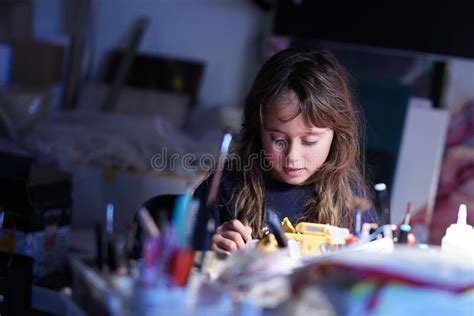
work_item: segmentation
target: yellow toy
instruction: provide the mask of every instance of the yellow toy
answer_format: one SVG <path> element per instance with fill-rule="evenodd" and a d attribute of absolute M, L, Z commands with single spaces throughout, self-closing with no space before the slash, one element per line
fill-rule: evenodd
<path fill-rule="evenodd" d="M 297 241 L 300 247 L 300 251 L 302 256 L 313 254 L 320 254 L 325 248 L 336 248 L 345 245 L 345 240 L 349 235 L 349 230 L 345 228 L 341 228 L 326 224 L 322 224 L 303 222 L 298 223 L 294 228 L 288 218 L 284 218 L 282 224 L 283 229 L 288 240 L 293 240 Z M 257 249 L 267 252 L 269 252 L 277 249 L 277 244 L 273 234 L 269 234 L 262 238 L 257 245 Z"/>
<path fill-rule="evenodd" d="M 269 233 L 259 240 L 256 246 L 257 249 L 261 251 L 266 253 L 274 251 L 278 249 L 278 247 L 276 239 L 274 235 L 270 233 Z"/>

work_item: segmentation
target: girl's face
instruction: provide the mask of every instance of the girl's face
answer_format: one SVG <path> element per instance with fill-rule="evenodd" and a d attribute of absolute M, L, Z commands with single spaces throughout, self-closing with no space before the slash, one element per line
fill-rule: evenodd
<path fill-rule="evenodd" d="M 308 126 L 304 120 L 302 114 L 300 114 L 290 121 L 287 119 L 292 117 L 297 110 L 298 104 L 298 99 L 292 92 L 288 97 L 280 98 L 277 103 L 269 106 L 270 110 L 266 110 L 263 114 L 263 121 L 261 133 L 263 147 L 266 157 L 272 168 L 270 174 L 275 179 L 289 184 L 298 185 L 302 184 L 318 170 L 326 160 L 329 153 L 334 133 L 332 129 L 328 128 L 319 128 L 315 126 Z"/>

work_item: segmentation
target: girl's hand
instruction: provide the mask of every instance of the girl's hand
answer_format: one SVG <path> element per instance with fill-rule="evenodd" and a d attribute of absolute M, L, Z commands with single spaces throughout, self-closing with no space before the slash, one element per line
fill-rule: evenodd
<path fill-rule="evenodd" d="M 225 252 L 229 254 L 236 251 L 245 249 L 246 245 L 244 244 L 251 239 L 251 227 L 245 225 L 238 220 L 234 219 L 225 223 L 218 227 L 215 233 L 212 238 L 211 250 Z"/>

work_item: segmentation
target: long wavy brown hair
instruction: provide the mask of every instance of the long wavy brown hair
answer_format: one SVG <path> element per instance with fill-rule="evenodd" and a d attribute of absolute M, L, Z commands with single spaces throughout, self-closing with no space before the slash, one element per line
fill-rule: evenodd
<path fill-rule="evenodd" d="M 321 128 L 331 128 L 334 132 L 334 136 L 329 154 L 326 161 L 306 183 L 314 187 L 314 193 L 302 213 L 303 219 L 340 226 L 352 226 L 352 214 L 350 205 L 355 190 L 364 195 L 366 188 L 363 171 L 364 164 L 361 137 L 362 113 L 352 100 L 347 72 L 331 53 L 324 51 L 310 51 L 298 49 L 286 49 L 272 56 L 261 68 L 245 100 L 245 106 L 240 142 L 235 151 L 243 161 L 251 161 L 251 155 L 264 156 L 261 139 L 262 113 L 274 110 L 275 100 L 294 92 L 299 102 L 299 109 L 295 115 L 302 114 L 306 122 Z M 266 219 L 264 200 L 266 172 L 259 163 L 254 163 L 251 167 L 242 169 L 243 182 L 234 195 L 236 218 L 251 226 L 255 236 L 258 237 Z"/>

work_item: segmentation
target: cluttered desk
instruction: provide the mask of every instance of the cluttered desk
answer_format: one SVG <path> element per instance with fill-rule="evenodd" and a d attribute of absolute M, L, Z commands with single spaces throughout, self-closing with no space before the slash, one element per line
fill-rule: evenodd
<path fill-rule="evenodd" d="M 465 206 L 460 206 L 458 222 L 450 227 L 441 247 L 403 243 L 403 229 L 393 230 L 393 225 L 384 225 L 374 229 L 373 225 L 364 225 L 359 238 L 335 226 L 301 223 L 291 231 L 286 220 L 281 226 L 272 214 L 268 234 L 263 239 L 249 242 L 246 250 L 230 255 L 212 251 L 196 252 L 180 241 L 179 235 L 180 229 L 175 220 L 159 229 L 145 208 L 141 209 L 137 215 L 139 224 L 143 231 L 143 257 L 138 260 L 126 260 L 110 248 L 110 238 L 106 263 L 101 268 L 89 266 L 79 260 L 71 259 L 74 278 L 73 296 L 78 304 L 89 314 L 130 315 L 204 315 L 300 315 L 311 313 L 330 315 L 398 315 L 407 311 L 414 314 L 421 312 L 431 315 L 472 315 L 474 300 L 473 255 L 465 236 L 458 240 L 460 234 L 472 234 L 472 228 L 465 224 Z"/>
<path fill-rule="evenodd" d="M 396 225 L 389 222 L 389 210 L 386 201 L 386 186 L 379 183 L 376 187 L 379 216 L 384 220 L 380 224 L 363 222 L 361 217 L 365 204 L 362 200 L 355 201 L 355 222 L 353 231 L 331 225 L 302 222 L 293 225 L 288 218 L 280 219 L 276 213 L 268 209 L 266 231 L 261 239 L 248 241 L 244 250 L 229 254 L 209 249 L 213 221 L 209 219 L 209 226 L 206 230 L 207 248 L 201 251 L 194 250 L 191 242 L 193 238 L 190 220 L 199 207 L 190 190 L 175 197 L 172 204 L 167 202 L 171 216 L 157 214 L 148 204 L 137 212 L 129 237 L 121 241 L 113 234 L 113 204 L 107 207 L 107 222 L 105 232 L 100 229 L 96 231 L 97 253 L 94 263 L 72 258 L 71 265 L 74 280 L 72 293 L 75 302 L 89 314 L 116 315 L 255 315 L 399 315 L 403 313 L 434 315 L 472 315 L 474 311 L 474 253 L 472 249 L 474 234 L 472 227 L 466 222 L 467 210 L 466 205 L 460 205 L 457 222 L 449 227 L 440 247 L 417 243 L 410 226 L 410 205 L 408 205 L 403 223 Z M 208 203 L 212 203 L 215 196 L 211 186 L 208 196 Z M 211 180 L 218 184 L 222 175 L 216 172 Z"/>

